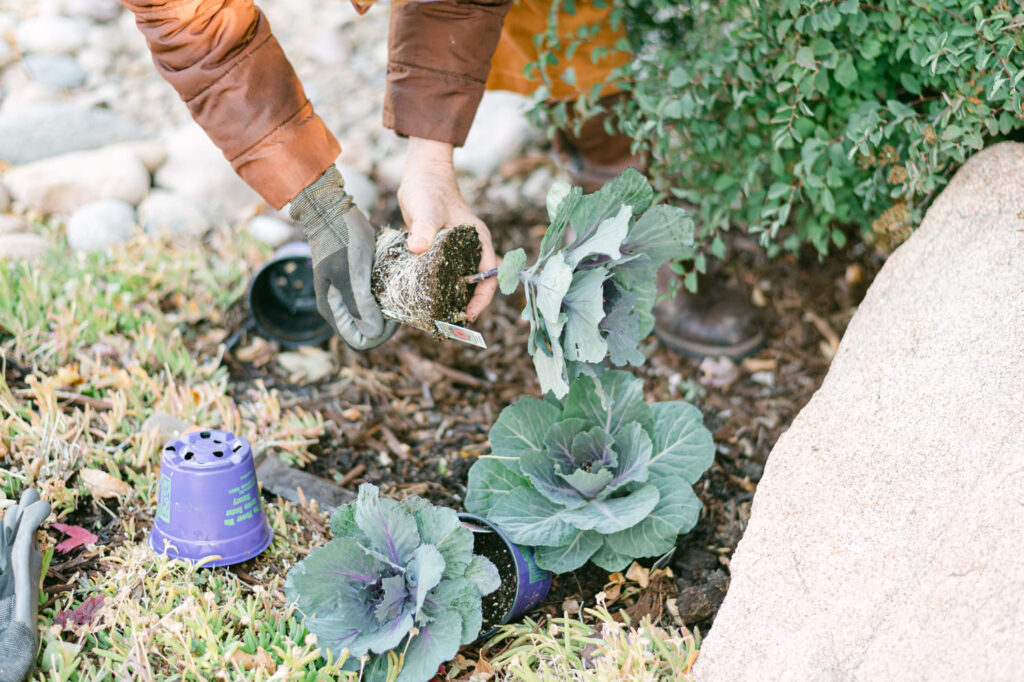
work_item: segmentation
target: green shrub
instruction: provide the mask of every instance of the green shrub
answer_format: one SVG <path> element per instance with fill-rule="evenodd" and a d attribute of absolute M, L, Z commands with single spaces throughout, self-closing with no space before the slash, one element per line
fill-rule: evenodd
<path fill-rule="evenodd" d="M 965 0 L 763 0 L 595 0 L 614 8 L 608 21 L 626 24 L 633 61 L 608 79 L 633 95 L 615 104 L 619 128 L 635 138 L 635 149 L 652 152 L 651 175 L 660 191 L 698 206 L 699 242 L 717 256 L 724 248 L 718 231 L 745 225 L 772 254 L 809 243 L 821 254 L 845 244 L 851 227 L 884 250 L 905 238 L 931 200 L 970 153 L 1023 127 L 1020 84 L 1024 76 L 1024 2 Z M 548 33 L 538 37 L 542 58 L 526 70 L 534 74 L 545 63 L 542 79 L 573 79 L 550 50 L 586 50 L 587 30 L 559 38 L 554 12 Z M 549 129 L 564 125 L 573 107 L 563 103 L 544 108 Z M 600 110 L 595 87 L 573 105 L 580 114 Z M 573 11 L 572 0 L 561 0 L 562 11 Z"/>

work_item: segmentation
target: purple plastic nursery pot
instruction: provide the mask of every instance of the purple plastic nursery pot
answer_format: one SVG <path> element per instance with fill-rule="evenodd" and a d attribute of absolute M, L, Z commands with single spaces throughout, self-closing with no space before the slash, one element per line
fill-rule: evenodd
<path fill-rule="evenodd" d="M 156 516 L 148 540 L 149 546 L 155 551 L 173 558 L 199 561 L 207 557 L 217 556 L 203 565 L 214 567 L 236 564 L 257 556 L 269 546 L 273 536 L 264 512 L 250 446 L 246 440 L 226 431 L 212 429 L 184 434 L 166 445 L 162 453 Z"/>
<path fill-rule="evenodd" d="M 257 327 L 262 334 L 286 347 L 320 344 L 332 335 L 333 329 L 321 316 L 317 310 L 310 247 L 306 242 L 297 241 L 286 244 L 276 251 L 272 259 L 262 266 L 251 281 L 249 292 L 250 313 Z"/>
<path fill-rule="evenodd" d="M 497 626 L 506 624 L 541 604 L 549 593 L 552 582 L 552 573 L 537 566 L 532 548 L 518 545 L 512 542 L 502 530 L 482 517 L 466 513 L 460 513 L 459 518 L 463 526 L 473 531 L 475 540 L 486 534 L 496 534 L 503 542 L 514 560 L 516 585 L 515 599 L 499 622 L 487 632 L 480 634 L 482 638 L 490 636 L 497 630 Z"/>

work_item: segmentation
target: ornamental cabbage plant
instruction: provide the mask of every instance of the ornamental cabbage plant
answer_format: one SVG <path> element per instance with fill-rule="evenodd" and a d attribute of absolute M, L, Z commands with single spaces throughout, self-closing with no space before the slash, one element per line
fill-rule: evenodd
<path fill-rule="evenodd" d="M 286 597 L 305 615 L 305 625 L 337 659 L 347 650 L 350 661 L 369 654 L 365 680 L 383 680 L 388 677 L 389 659 L 402 667 L 397 682 L 425 682 L 434 677 L 439 665 L 454 658 L 460 645 L 476 640 L 482 625 L 481 597 L 499 588 L 500 580 L 496 567 L 486 558 L 473 554 L 473 532 L 462 526 L 454 510 L 437 507 L 420 498 L 411 496 L 400 502 L 379 497 L 378 487 L 363 483 L 355 501 L 336 510 L 330 523 L 335 538 L 322 547 L 315 548 L 287 574 Z"/>
<path fill-rule="evenodd" d="M 581 189 L 558 181 L 547 194 L 547 208 L 551 224 L 543 237 L 537 262 L 526 268 L 527 253 L 521 248 L 506 254 L 496 273 L 502 293 L 511 295 L 522 283 L 527 304 L 521 316 L 531 324 L 528 346 L 543 390 L 562 398 L 569 390 L 569 380 L 582 373 L 598 373 L 607 357 L 615 366 L 642 365 L 645 359 L 636 346 L 653 331 L 654 320 L 651 310 L 657 298 L 656 275 L 659 265 L 692 254 L 694 223 L 682 207 L 653 205 L 654 193 L 647 179 L 632 167 L 591 194 L 584 195 Z"/>
<path fill-rule="evenodd" d="M 504 409 L 490 432 L 492 454 L 479 459 L 470 470 L 466 508 L 502 528 L 515 543 L 533 546 L 538 566 L 559 573 L 577 569 L 589 560 L 607 571 L 624 570 L 634 558 L 659 555 L 673 548 L 678 535 L 694 527 L 702 505 L 691 487 L 712 462 L 714 450 L 711 434 L 703 425 L 700 410 L 681 400 L 648 404 L 643 399 L 643 381 L 627 372 L 612 370 L 597 378 L 584 374 L 573 381 L 565 399 L 526 397 Z"/>

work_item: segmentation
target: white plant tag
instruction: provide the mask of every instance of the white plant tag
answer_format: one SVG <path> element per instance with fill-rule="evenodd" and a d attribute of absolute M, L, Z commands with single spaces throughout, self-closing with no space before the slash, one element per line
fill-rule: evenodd
<path fill-rule="evenodd" d="M 475 331 L 458 326 L 445 322 L 436 320 L 435 324 L 440 334 L 444 337 L 486 349 L 487 345 L 482 335 Z"/>

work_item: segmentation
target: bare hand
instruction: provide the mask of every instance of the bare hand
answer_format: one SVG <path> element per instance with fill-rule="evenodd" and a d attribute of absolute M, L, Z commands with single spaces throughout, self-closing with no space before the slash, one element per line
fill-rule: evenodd
<path fill-rule="evenodd" d="M 457 184 L 452 163 L 452 145 L 418 138 L 411 138 L 398 197 L 403 218 L 410 229 L 408 248 L 414 253 L 423 253 L 429 249 L 437 233 L 444 228 L 465 224 L 475 225 L 482 247 L 482 255 L 478 271 L 484 272 L 498 266 L 489 229 L 473 212 L 463 198 Z M 479 283 L 467 308 L 467 317 L 470 322 L 474 321 L 490 303 L 497 288 L 497 281 L 492 278 Z"/>

